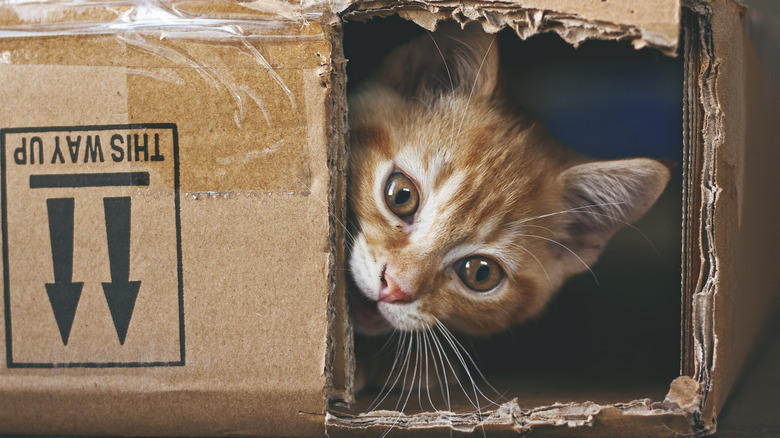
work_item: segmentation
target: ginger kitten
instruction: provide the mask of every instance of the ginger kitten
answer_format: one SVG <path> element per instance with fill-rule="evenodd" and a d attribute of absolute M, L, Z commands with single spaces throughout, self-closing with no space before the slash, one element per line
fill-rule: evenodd
<path fill-rule="evenodd" d="M 595 263 L 609 239 L 624 226 L 641 217 L 657 200 L 671 176 L 668 167 L 655 160 L 643 158 L 595 162 L 557 144 L 534 119 L 514 109 L 502 91 L 497 48 L 492 35 L 486 34 L 475 24 L 462 31 L 444 26 L 432 35 L 425 35 L 392 51 L 377 71 L 349 96 L 350 147 L 348 205 L 352 238 L 349 251 L 349 269 L 357 291 L 352 294 L 352 314 L 357 333 L 375 335 L 393 332 L 427 332 L 438 326 L 471 335 L 494 334 L 537 315 L 566 280 Z"/>

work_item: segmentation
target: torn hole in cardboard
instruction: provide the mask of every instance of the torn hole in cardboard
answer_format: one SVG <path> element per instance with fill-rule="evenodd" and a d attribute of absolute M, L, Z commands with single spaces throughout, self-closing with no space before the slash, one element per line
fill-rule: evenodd
<path fill-rule="evenodd" d="M 406 388 L 390 393 L 385 404 L 375 408 L 371 402 L 378 392 L 358 393 L 353 409 L 333 408 L 327 422 L 339 428 L 364 427 L 387 428 L 450 427 L 456 430 L 474 430 L 475 425 L 491 428 L 494 421 L 523 431 L 535 424 L 567 424 L 571 426 L 591 424 L 593 416 L 577 419 L 563 415 L 558 419 L 546 418 L 538 423 L 509 420 L 500 412 L 514 412 L 521 406 L 550 406 L 588 394 L 591 405 L 572 402 L 579 408 L 594 407 L 593 415 L 609 416 L 613 412 L 649 415 L 689 416 L 691 403 L 683 409 L 661 407 L 670 382 L 678 375 L 680 307 L 680 222 L 683 164 L 676 167 L 678 174 L 658 208 L 659 212 L 638 225 L 638 236 L 622 236 L 611 246 L 616 251 L 601 261 L 598 274 L 600 281 L 620 271 L 627 279 L 621 286 L 614 284 L 618 295 L 592 289 L 593 295 L 578 295 L 574 290 L 588 290 L 587 280 L 575 279 L 539 320 L 508 335 L 466 347 L 476 355 L 488 382 L 498 389 L 497 405 L 491 405 L 489 395 L 476 404 L 469 382 L 464 390 L 452 384 L 449 394 L 418 392 Z M 633 137 L 611 150 L 608 141 L 593 140 L 579 147 L 580 152 L 600 157 L 663 154 L 663 158 L 679 163 L 683 161 L 681 136 L 683 80 L 682 57 L 666 58 L 656 52 L 636 50 L 653 44 L 583 41 L 595 39 L 632 41 L 631 32 L 615 31 L 608 36 L 600 34 L 601 24 L 592 24 L 594 33 L 577 33 L 549 24 L 556 21 L 537 11 L 513 11 L 512 20 L 523 14 L 525 27 L 485 13 L 451 9 L 362 8 L 365 4 L 346 12 L 345 47 L 349 85 L 360 82 L 393 46 L 412 36 L 436 27 L 439 20 L 452 17 L 464 23 L 477 18 L 489 32 L 509 27 L 498 35 L 503 58 L 518 79 L 509 86 L 525 107 L 542 116 L 549 130 L 577 149 L 577 140 L 566 136 L 563 119 L 578 117 L 564 109 L 584 105 L 582 91 L 595 85 L 583 83 L 582 76 L 602 79 L 611 75 L 596 65 L 618 59 L 612 67 L 629 76 L 635 67 L 665 82 L 654 83 L 648 75 L 621 90 L 655 90 L 648 93 L 664 97 L 668 137 L 644 148 Z M 647 247 L 648 259 L 618 262 L 621 245 Z M 629 339 L 641 346 L 643 358 L 626 363 L 625 345 Z M 558 95 L 543 97 L 539 83 L 551 77 Z M 647 268 L 642 286 L 637 285 L 635 274 L 627 274 L 633 264 Z M 583 386 L 581 381 L 590 371 L 598 375 L 599 389 Z M 613 305 L 599 316 L 578 314 L 578 310 Z M 589 335 L 578 336 L 583 327 L 591 326 L 596 319 L 604 323 L 601 329 L 592 329 Z M 489 420 L 480 420 L 476 414 L 459 414 L 480 409 Z M 370 41 L 371 50 L 360 51 L 360 41 Z M 537 36 L 540 29 L 550 30 L 558 36 Z M 557 108 L 549 101 L 557 99 L 568 104 Z M 384 360 L 393 362 L 392 344 Z M 618 130 L 613 126 L 603 131 L 613 136 Z M 653 114 L 654 109 L 642 108 L 640 114 Z M 669 55 L 675 50 L 653 46 Z M 567 23 L 573 27 L 585 24 L 576 20 Z M 495 395 L 487 386 L 479 389 Z M 556 377 L 544 374 L 555 369 Z M 649 313 L 638 317 L 643 307 Z M 567 77 L 563 70 L 579 77 Z M 392 17 L 396 14 L 412 22 Z M 680 431 L 689 430 L 681 422 Z M 402 415 L 399 406 L 407 406 Z"/>
<path fill-rule="evenodd" d="M 476 2 L 401 2 L 368 1 L 356 2 L 341 15 L 348 19 L 357 20 L 383 16 L 397 15 L 414 22 L 432 32 L 441 20 L 453 19 L 462 24 L 472 21 L 479 21 L 487 32 L 494 33 L 507 27 L 514 29 L 518 36 L 523 39 L 545 32 L 553 32 L 575 47 L 590 39 L 611 40 L 628 40 L 637 49 L 652 47 L 670 56 L 675 56 L 677 50 L 679 25 L 668 25 L 674 22 L 679 23 L 680 8 L 676 2 L 657 3 L 658 8 L 655 12 L 670 20 L 666 23 L 634 21 L 640 17 L 647 17 L 644 12 L 636 14 L 637 5 L 626 9 L 604 4 L 589 8 L 586 13 L 564 12 L 569 6 L 546 4 L 542 2 L 526 2 L 523 8 L 509 8 Z"/>

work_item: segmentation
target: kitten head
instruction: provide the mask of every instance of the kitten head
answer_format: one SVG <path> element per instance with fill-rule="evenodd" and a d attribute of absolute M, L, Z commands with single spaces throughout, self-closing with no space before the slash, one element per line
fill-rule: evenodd
<path fill-rule="evenodd" d="M 395 328 L 406 331 L 423 330 L 440 322 L 457 331 L 478 335 L 495 333 L 538 314 L 561 284 L 572 275 L 586 270 L 596 261 L 609 238 L 619 229 L 643 215 L 661 194 L 671 174 L 666 166 L 654 160 L 642 158 L 612 161 L 589 161 L 560 146 L 527 117 L 512 110 L 501 94 L 497 48 L 493 37 L 475 26 L 460 30 L 443 29 L 400 47 L 390 54 L 376 74 L 349 98 L 350 145 L 348 205 L 353 237 L 349 259 L 350 272 L 359 292 L 353 299 L 353 317 L 359 332 L 376 335 Z"/>

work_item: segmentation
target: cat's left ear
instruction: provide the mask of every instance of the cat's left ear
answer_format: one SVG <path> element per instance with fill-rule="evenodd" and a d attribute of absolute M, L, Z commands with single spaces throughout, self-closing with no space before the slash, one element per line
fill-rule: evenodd
<path fill-rule="evenodd" d="M 373 76 L 374 81 L 383 83 L 407 98 L 421 98 L 443 94 L 455 93 L 470 96 L 475 99 L 480 97 L 489 98 L 495 94 L 499 83 L 499 62 L 498 49 L 495 35 L 486 33 L 478 23 L 469 23 L 463 30 L 456 22 L 442 22 L 435 32 L 426 34 L 393 50 Z"/>
<path fill-rule="evenodd" d="M 576 165 L 565 170 L 559 176 L 564 188 L 564 205 L 568 209 L 565 233 L 566 237 L 560 239 L 562 245 L 557 251 L 565 265 L 569 274 L 583 271 L 597 260 L 610 238 L 619 230 L 644 215 L 660 196 L 670 179 L 670 171 L 667 166 L 656 160 L 644 158 L 636 158 L 623 160 L 590 162 Z"/>

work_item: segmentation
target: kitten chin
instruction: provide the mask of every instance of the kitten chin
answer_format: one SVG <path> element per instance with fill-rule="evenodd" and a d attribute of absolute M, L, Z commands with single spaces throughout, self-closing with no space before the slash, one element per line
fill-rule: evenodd
<path fill-rule="evenodd" d="M 358 333 L 379 335 L 396 329 L 403 332 L 430 331 L 441 325 L 473 336 L 497 333 L 537 315 L 567 278 L 591 268 L 614 233 L 643 215 L 659 197 L 670 177 L 669 169 L 658 161 L 645 158 L 594 162 L 558 145 L 530 116 L 515 111 L 503 94 L 495 39 L 473 24 L 462 31 L 445 26 L 431 36 L 426 36 L 393 50 L 374 75 L 349 97 L 350 155 L 348 166 L 348 213 L 354 239 L 349 249 L 349 269 L 356 289 L 351 308 Z"/>

